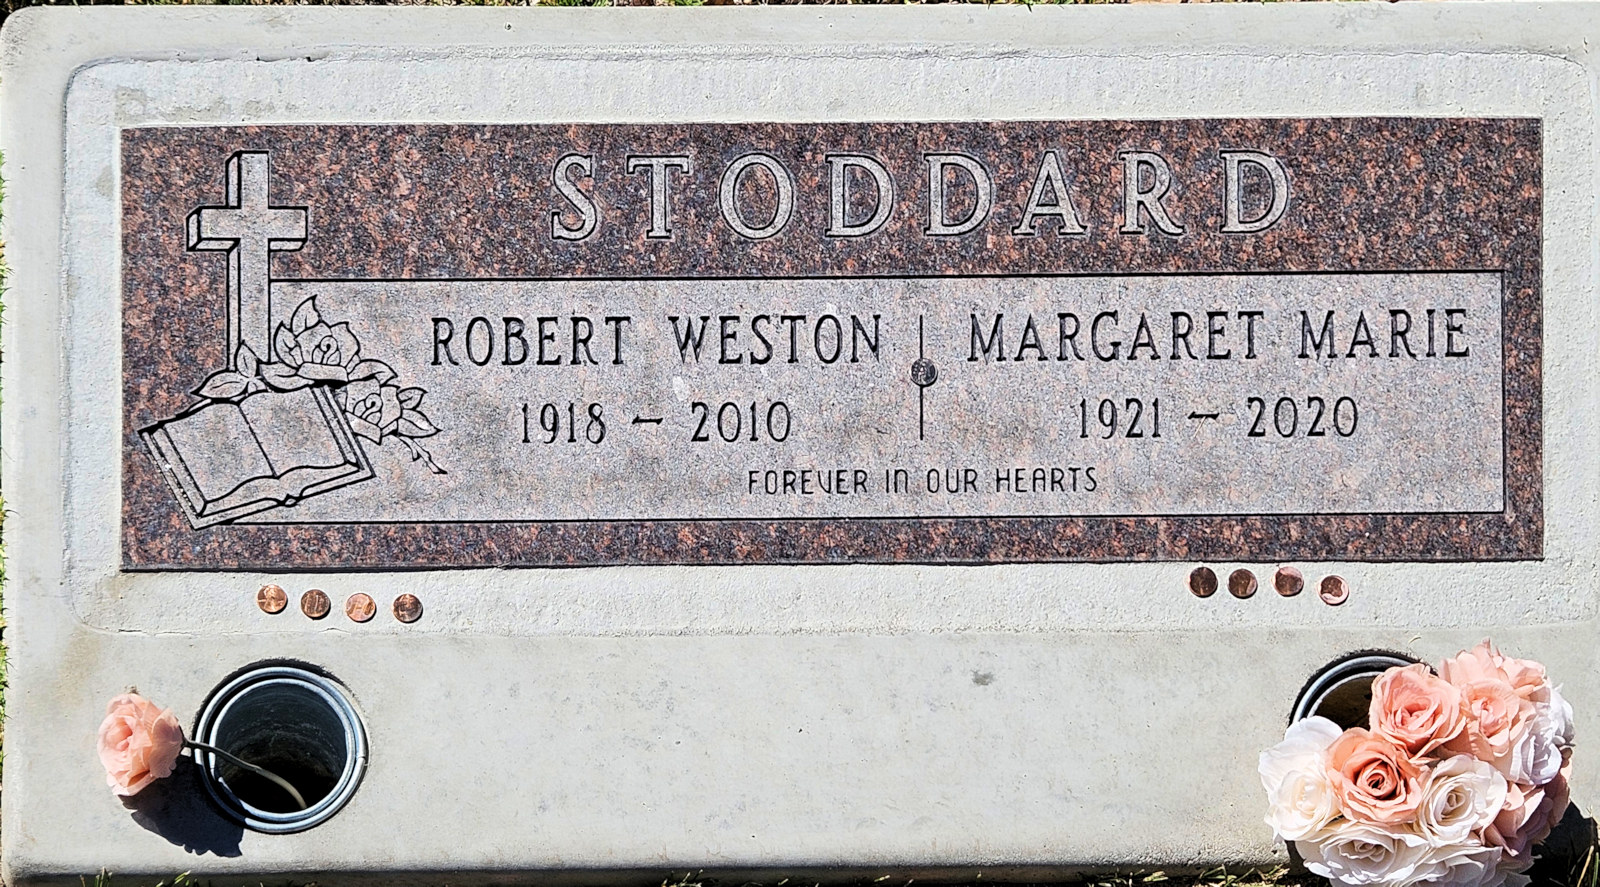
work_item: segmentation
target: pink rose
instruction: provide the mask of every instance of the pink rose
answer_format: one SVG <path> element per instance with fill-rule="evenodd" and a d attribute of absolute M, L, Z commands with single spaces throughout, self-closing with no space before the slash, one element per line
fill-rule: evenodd
<path fill-rule="evenodd" d="M 1522 698 L 1537 703 L 1548 702 L 1550 685 L 1544 667 L 1536 661 L 1511 658 L 1502 655 L 1487 638 L 1477 646 L 1441 663 L 1440 674 L 1447 681 L 1459 687 L 1483 681 L 1504 681 Z"/>
<path fill-rule="evenodd" d="M 1534 712 L 1529 728 L 1513 754 L 1506 774 L 1508 781 L 1529 785 L 1543 785 L 1554 779 L 1562 766 L 1568 762 L 1573 744 L 1573 717 L 1571 708 L 1556 688 L 1552 687 L 1548 690 L 1549 702 L 1533 704 Z"/>
<path fill-rule="evenodd" d="M 1536 787 L 1511 785 L 1502 811 L 1485 833 L 1486 841 L 1504 848 L 1506 856 L 1516 861 L 1516 869 L 1525 869 L 1532 861 L 1531 849 L 1545 839 L 1564 815 L 1570 802 L 1570 758 L 1555 778 L 1544 786 Z"/>
<path fill-rule="evenodd" d="M 1338 796 L 1345 815 L 1353 820 L 1381 824 L 1403 823 L 1414 819 L 1422 799 L 1421 771 L 1404 748 L 1387 739 L 1360 728 L 1352 728 L 1341 735 L 1328 749 L 1328 778 Z"/>
<path fill-rule="evenodd" d="M 1420 759 L 1460 734 L 1467 723 L 1462 710 L 1460 690 L 1448 682 L 1433 675 L 1426 665 L 1417 664 L 1404 667 L 1391 668 L 1374 681 L 1369 716 L 1372 732 L 1405 748 L 1412 757 Z"/>
<path fill-rule="evenodd" d="M 1471 754 L 1493 765 L 1503 773 L 1510 773 L 1514 755 L 1529 729 L 1536 713 L 1534 704 L 1522 697 L 1510 683 L 1500 679 L 1484 678 L 1464 684 L 1456 684 L 1462 693 L 1462 705 L 1466 718 L 1466 728 L 1445 747 L 1452 752 Z"/>
<path fill-rule="evenodd" d="M 1433 881 L 1435 875 L 1446 872 L 1445 866 L 1428 862 L 1429 844 L 1425 838 L 1403 829 L 1392 829 L 1373 824 L 1340 819 L 1314 839 L 1294 842 L 1308 870 L 1338 885 L 1419 885 Z"/>
<path fill-rule="evenodd" d="M 126 693 L 111 699 L 98 733 L 98 754 L 107 774 L 107 782 L 116 795 L 129 796 L 136 794 L 156 779 L 170 775 L 184 743 L 183 729 L 170 710 L 162 710 L 136 693 Z"/>

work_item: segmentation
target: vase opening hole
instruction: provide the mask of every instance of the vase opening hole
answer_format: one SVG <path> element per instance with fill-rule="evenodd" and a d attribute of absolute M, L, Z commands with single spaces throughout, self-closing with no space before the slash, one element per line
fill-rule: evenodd
<path fill-rule="evenodd" d="M 327 677 L 302 668 L 278 665 L 251 669 L 232 677 L 218 689 L 204 707 L 196 732 L 198 740 L 284 779 L 300 793 L 304 807 L 280 784 L 224 757 L 200 749 L 195 754 L 209 792 L 226 813 L 258 832 L 283 833 L 307 829 L 334 815 L 357 789 L 367 757 L 365 731 L 361 719 L 344 688 Z"/>
<path fill-rule="evenodd" d="M 1415 664 L 1418 660 L 1400 653 L 1377 650 L 1366 650 L 1348 654 L 1329 663 L 1315 673 L 1302 689 L 1296 700 L 1290 719 L 1291 724 L 1312 716 L 1325 717 L 1342 729 L 1367 728 L 1373 681 L 1391 667 Z"/>

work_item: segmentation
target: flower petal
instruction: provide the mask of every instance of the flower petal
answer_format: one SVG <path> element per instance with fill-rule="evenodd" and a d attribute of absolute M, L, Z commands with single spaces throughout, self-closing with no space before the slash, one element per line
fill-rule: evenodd
<path fill-rule="evenodd" d="M 383 433 L 381 429 L 364 419 L 347 413 L 346 417 L 354 433 L 381 445 Z"/>
<path fill-rule="evenodd" d="M 298 375 L 311 380 L 321 382 L 343 382 L 348 381 L 348 375 L 342 366 L 330 365 L 315 363 L 302 363 L 298 369 Z"/>
<path fill-rule="evenodd" d="M 101 724 L 97 738 L 99 758 L 106 771 L 108 784 L 116 794 L 126 796 L 136 794 L 155 780 L 171 774 L 184 743 L 182 727 L 170 710 L 161 710 L 144 698 L 132 693 L 116 696 L 108 705 L 107 715 Z"/>

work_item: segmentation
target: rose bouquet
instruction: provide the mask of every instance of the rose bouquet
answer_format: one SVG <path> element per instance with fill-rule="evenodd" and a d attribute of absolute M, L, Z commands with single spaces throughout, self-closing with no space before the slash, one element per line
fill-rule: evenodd
<path fill-rule="evenodd" d="M 1424 664 L 1391 668 L 1374 681 L 1368 728 L 1341 729 L 1326 718 L 1311 717 L 1291 725 L 1281 743 L 1260 754 L 1259 771 L 1271 805 L 1265 820 L 1285 842 L 1292 842 L 1309 870 L 1338 884 L 1401 887 L 1424 884 L 1493 887 L 1527 885 L 1533 846 L 1544 839 L 1568 807 L 1573 712 L 1537 662 L 1505 657 L 1487 641 L 1442 663 L 1436 673 Z"/>

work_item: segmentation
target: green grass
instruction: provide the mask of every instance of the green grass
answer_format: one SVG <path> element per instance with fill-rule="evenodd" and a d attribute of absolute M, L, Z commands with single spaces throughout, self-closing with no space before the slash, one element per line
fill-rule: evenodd
<path fill-rule="evenodd" d="M 207 885 L 192 877 L 186 872 L 174 876 L 169 880 L 162 880 L 153 887 L 207 887 Z M 103 870 L 93 877 L 92 883 L 87 877 L 80 879 L 83 887 L 113 887 L 113 879 L 110 872 Z M 315 885 L 305 885 L 305 887 L 315 887 Z"/>

